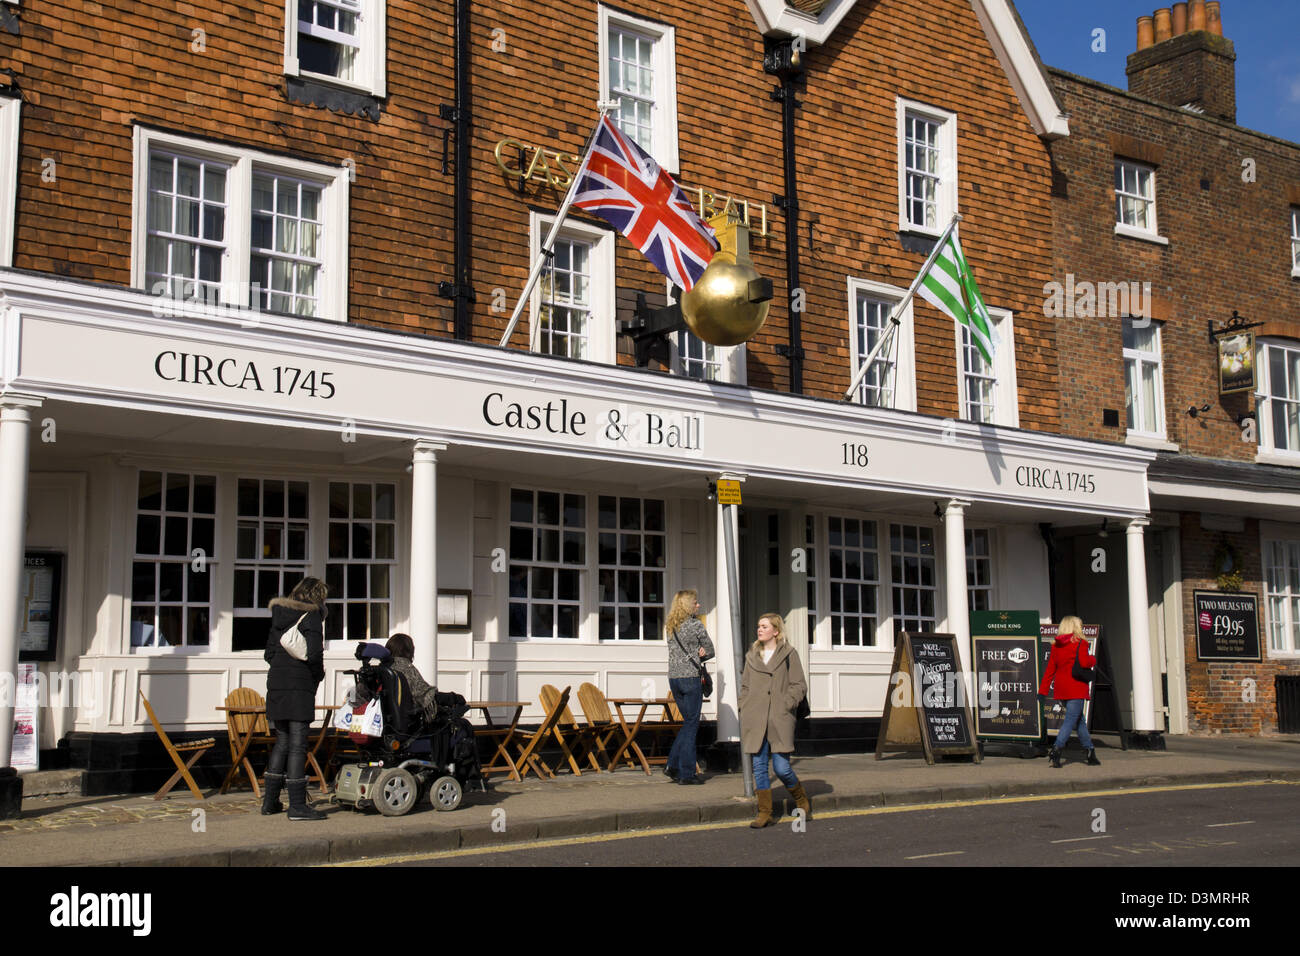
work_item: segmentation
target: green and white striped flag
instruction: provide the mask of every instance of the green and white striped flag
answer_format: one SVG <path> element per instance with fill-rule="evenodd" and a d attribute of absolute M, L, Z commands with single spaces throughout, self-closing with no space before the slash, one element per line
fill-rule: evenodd
<path fill-rule="evenodd" d="M 960 246 L 957 229 L 955 225 L 917 289 L 920 296 L 969 330 L 972 341 L 986 361 L 992 366 L 997 340 L 992 321 Z"/>

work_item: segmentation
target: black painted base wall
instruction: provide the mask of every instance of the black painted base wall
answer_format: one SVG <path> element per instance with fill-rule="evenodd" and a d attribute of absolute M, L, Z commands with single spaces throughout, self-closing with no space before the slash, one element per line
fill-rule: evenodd
<path fill-rule="evenodd" d="M 176 769 L 155 733 L 110 734 L 76 732 L 61 740 L 57 749 L 41 751 L 41 769 L 83 769 L 83 796 L 154 793 Z M 880 719 L 849 719 L 816 719 L 801 722 L 797 731 L 796 752 L 800 756 L 874 752 Z M 173 744 L 213 736 L 217 744 L 194 765 L 193 776 L 202 790 L 218 788 L 230 766 L 230 751 L 226 732 L 174 733 Z M 737 744 L 717 744 L 715 722 L 704 722 L 698 730 L 697 747 L 701 764 L 711 772 L 739 772 L 740 754 Z M 666 755 L 673 738 L 662 734 L 654 748 L 638 734 L 638 741 L 646 755 Z M 555 767 L 562 752 L 556 746 L 542 751 L 548 763 Z M 480 758 L 486 763 L 493 749 L 486 739 L 480 743 Z M 253 758 L 256 771 L 264 769 L 265 752 Z M 177 783 L 173 792 L 187 792 L 184 780 Z"/>

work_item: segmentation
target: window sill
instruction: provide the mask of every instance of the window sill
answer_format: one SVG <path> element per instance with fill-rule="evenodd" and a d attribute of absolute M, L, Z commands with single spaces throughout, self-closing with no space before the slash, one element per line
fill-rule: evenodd
<path fill-rule="evenodd" d="M 1293 268 L 1291 272 L 1291 277 L 1293 278 L 1300 279 L 1300 268 Z"/>
<path fill-rule="evenodd" d="M 1281 453 L 1271 450 L 1259 450 L 1255 458 L 1256 463 L 1268 464 L 1293 467 L 1300 467 L 1300 453 Z"/>
<path fill-rule="evenodd" d="M 1125 444 L 1150 449 L 1172 451 L 1176 452 L 1180 451 L 1180 446 L 1162 437 L 1128 432 L 1125 438 Z"/>
<path fill-rule="evenodd" d="M 305 105 L 321 107 L 350 115 L 363 115 L 377 122 L 381 112 L 381 97 L 357 87 L 336 85 L 315 77 L 286 75 L 286 97 L 291 101 Z"/>
<path fill-rule="evenodd" d="M 1165 246 L 1169 245 L 1169 239 L 1153 233 L 1131 227 L 1121 223 L 1116 223 L 1114 229 L 1114 235 L 1127 237 Z"/>

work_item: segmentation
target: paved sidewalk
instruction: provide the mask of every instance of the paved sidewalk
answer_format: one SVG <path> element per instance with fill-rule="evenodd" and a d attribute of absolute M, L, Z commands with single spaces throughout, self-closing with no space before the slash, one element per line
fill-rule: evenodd
<path fill-rule="evenodd" d="M 741 775 L 712 775 L 703 786 L 682 789 L 659 774 L 622 771 L 515 783 L 496 778 L 489 793 L 467 793 L 462 808 L 450 813 L 435 813 L 426 801 L 403 818 L 326 807 L 330 819 L 319 823 L 291 823 L 282 815 L 265 819 L 248 791 L 198 801 L 186 792 L 157 802 L 148 797 L 37 797 L 24 800 L 22 819 L 0 822 L 0 865 L 189 865 L 194 866 L 295 865 L 368 860 L 396 855 L 670 826 L 751 819 L 754 805 L 742 797 Z M 1114 738 L 1099 737 L 1101 767 L 1087 767 L 1078 750 L 1067 751 L 1070 761 L 1062 770 L 1052 770 L 1044 759 L 986 756 L 982 764 L 943 762 L 928 767 L 920 756 L 894 755 L 878 762 L 870 753 L 798 758 L 793 764 L 813 800 L 813 825 L 818 811 L 1113 789 L 1270 779 L 1300 781 L 1300 735 L 1261 738 L 1169 737 L 1167 752 L 1118 751 Z M 787 794 L 777 786 L 778 804 Z"/>

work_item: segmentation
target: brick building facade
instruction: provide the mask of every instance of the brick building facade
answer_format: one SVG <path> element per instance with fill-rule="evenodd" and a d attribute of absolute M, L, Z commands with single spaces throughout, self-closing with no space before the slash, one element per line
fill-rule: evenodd
<path fill-rule="evenodd" d="M 1152 523 L 1148 536 L 1154 673 L 1166 675 L 1163 693 L 1169 727 L 1176 732 L 1277 732 L 1276 678 L 1300 675 L 1300 654 L 1288 564 L 1300 514 L 1300 482 L 1290 381 L 1268 377 L 1270 362 L 1281 368 L 1300 334 L 1300 269 L 1293 225 L 1300 202 L 1300 146 L 1235 125 L 1234 46 L 1217 29 L 1217 4 L 1193 4 L 1138 21 L 1139 50 L 1128 58 L 1129 91 L 1052 69 L 1052 82 L 1071 120 L 1071 136 L 1051 145 L 1054 174 L 1054 280 L 1067 290 L 1056 311 L 1061 356 L 1062 428 L 1068 434 L 1155 449 L 1158 457 L 1150 468 Z M 1235 552 L 1243 590 L 1259 601 L 1259 663 L 1200 661 L 1193 591 L 1219 590 L 1216 564 Z M 1225 328 L 1235 313 L 1255 327 L 1255 388 L 1220 394 L 1218 349 L 1208 333 Z M 1094 533 L 1079 541 L 1081 549 L 1105 544 Z M 1106 591 L 1075 588 L 1070 599 L 1088 591 L 1104 602 Z M 1178 22 L 1200 25 L 1177 34 Z"/>
<path fill-rule="evenodd" d="M 783 607 L 808 666 L 815 717 L 863 731 L 881 712 L 898 631 L 951 630 L 968 658 L 968 607 L 1051 610 L 1043 525 L 1127 521 L 1140 543 L 1149 451 L 1063 437 L 1056 323 L 1042 313 L 1041 291 L 1053 274 L 1050 142 L 1069 128 L 1014 10 L 1005 0 L 830 0 L 813 11 L 778 2 L 564 6 L 359 0 L 196 2 L 180 10 L 142 3 L 25 0 L 1 5 L 0 56 L 13 79 L 0 113 L 0 145 L 15 202 L 4 273 L 4 442 L 0 621 L 21 589 L 23 550 L 56 555 L 64 569 L 60 622 L 41 668 L 83 674 L 102 694 L 91 704 L 49 707 L 38 733 L 43 751 L 71 740 L 83 752 L 143 733 L 142 692 L 171 729 L 210 733 L 225 693 L 262 682 L 266 599 L 309 572 L 332 588 L 323 704 L 341 697 L 356 641 L 410 631 L 422 672 L 471 699 L 537 701 L 540 687 L 593 681 L 610 696 L 633 696 L 663 678 L 663 608 L 678 588 L 697 588 L 719 647 L 720 700 L 708 708 L 722 740 L 735 735 L 735 649 L 760 611 Z M 620 98 L 616 121 L 685 186 L 748 205 L 755 265 L 776 287 L 768 323 L 749 344 L 724 353 L 674 334 L 663 366 L 640 369 L 615 323 L 632 319 L 638 292 L 653 306 L 667 301 L 665 279 L 603 222 L 574 214 L 508 348 L 495 347 L 525 276 L 602 98 Z M 1004 342 L 988 367 L 950 321 L 919 299 L 902 311 L 899 336 L 852 403 L 835 402 L 953 214 L 961 213 L 960 238 Z M 733 633 L 725 579 L 725 512 L 708 497 L 709 482 L 726 474 L 746 480 L 739 532 L 742 631 Z M 793 88 L 796 207 L 789 203 L 780 87 Z M 1134 653 L 1133 728 L 1153 731 L 1142 654 Z M 17 656 L 18 634 L 0 631 L 0 653 Z M 671 426 L 696 439 L 667 445 Z M 800 347 L 802 389 L 790 387 Z"/>

